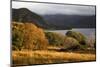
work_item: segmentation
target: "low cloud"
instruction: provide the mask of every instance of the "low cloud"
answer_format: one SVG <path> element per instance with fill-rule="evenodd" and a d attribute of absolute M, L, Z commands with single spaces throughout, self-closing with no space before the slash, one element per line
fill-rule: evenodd
<path fill-rule="evenodd" d="M 61 4 L 63 5 L 59 4 L 53 4 L 41 3 L 37 3 L 31 2 L 33 3 L 27 2 L 14 2 L 13 0 L 12 4 L 12 8 L 18 8 L 16 9 L 21 8 L 27 8 L 32 11 L 36 13 L 44 15 L 47 14 L 63 14 L 67 15 L 65 14 L 70 15 L 95 15 L 95 7 L 93 6 L 86 6 L 72 5 L 65 5 Z"/>

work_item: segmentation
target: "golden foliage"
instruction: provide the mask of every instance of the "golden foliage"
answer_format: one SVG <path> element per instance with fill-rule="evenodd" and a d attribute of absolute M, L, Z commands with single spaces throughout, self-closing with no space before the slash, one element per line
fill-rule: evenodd
<path fill-rule="evenodd" d="M 16 31 L 16 34 L 18 34 L 19 33 L 19 31 L 22 31 L 23 33 L 19 34 L 19 37 L 16 38 L 20 38 L 21 37 L 21 39 L 24 39 L 22 40 L 22 45 L 23 45 L 24 49 L 28 49 L 31 50 L 31 49 L 44 49 L 46 47 L 46 45 L 48 45 L 48 40 L 47 40 L 43 31 L 42 29 L 35 26 L 34 24 L 31 23 L 18 23 L 18 22 L 14 22 L 14 23 L 12 23 L 12 31 L 13 31 L 13 36 L 12 37 L 14 37 Z M 23 35 L 23 37 L 21 37 Z M 17 31 L 18 31 L 18 32 Z M 19 45 L 19 44 L 18 45 Z"/>

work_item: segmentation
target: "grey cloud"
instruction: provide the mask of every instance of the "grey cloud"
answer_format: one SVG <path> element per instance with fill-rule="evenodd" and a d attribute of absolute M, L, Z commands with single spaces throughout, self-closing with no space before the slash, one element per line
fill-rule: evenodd
<path fill-rule="evenodd" d="M 30 10 L 35 12 L 39 14 L 69 14 L 70 15 L 72 14 L 75 15 L 73 14 L 78 15 L 95 15 L 95 7 L 93 6 L 85 6 L 71 5 L 67 5 L 53 4 L 40 3 L 36 3 L 22 2 L 12 2 L 12 8 L 24 8 L 22 7 L 26 8 L 30 9 Z"/>

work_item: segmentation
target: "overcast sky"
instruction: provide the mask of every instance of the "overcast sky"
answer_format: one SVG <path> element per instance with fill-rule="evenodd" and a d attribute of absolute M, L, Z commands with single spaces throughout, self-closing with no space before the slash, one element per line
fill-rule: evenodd
<path fill-rule="evenodd" d="M 43 15 L 48 14 L 62 14 L 67 15 L 65 14 L 70 15 L 95 15 L 95 7 L 93 6 L 85 6 L 73 5 L 69 5 L 55 4 L 51 4 L 41 3 L 37 3 L 31 2 L 33 3 L 27 2 L 12 2 L 12 8 L 17 8 L 15 9 L 22 8 L 27 8 L 32 11 L 39 14 Z"/>

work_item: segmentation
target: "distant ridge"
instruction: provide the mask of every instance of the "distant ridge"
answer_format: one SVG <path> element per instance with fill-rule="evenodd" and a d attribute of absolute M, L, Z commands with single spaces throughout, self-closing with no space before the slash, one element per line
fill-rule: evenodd
<path fill-rule="evenodd" d="M 41 16 L 36 13 L 33 12 L 26 8 L 21 8 L 17 9 L 12 9 L 12 21 L 23 22 L 23 23 L 27 22 L 32 23 L 39 27 L 50 30 L 64 30 L 74 28 L 95 28 L 96 26 L 96 16 L 94 15 L 90 15 L 92 16 L 86 15 L 87 16 L 83 15 L 65 15 L 61 14 L 49 15 L 41 15 Z"/>
<path fill-rule="evenodd" d="M 53 15 L 45 15 L 43 16 L 47 22 L 48 20 L 52 26 L 52 23 L 54 26 L 55 24 L 57 28 L 60 29 L 74 28 L 95 28 L 96 26 L 96 16 L 94 15 L 68 15 L 60 14 L 57 14 Z"/>
<path fill-rule="evenodd" d="M 33 12 L 32 12 L 26 8 L 22 8 L 18 9 L 12 9 L 12 21 L 22 22 L 25 23 L 26 22 L 33 23 L 38 26 L 44 28 L 46 28 L 47 30 L 48 26 L 48 25 L 44 19 L 39 15 Z"/>

